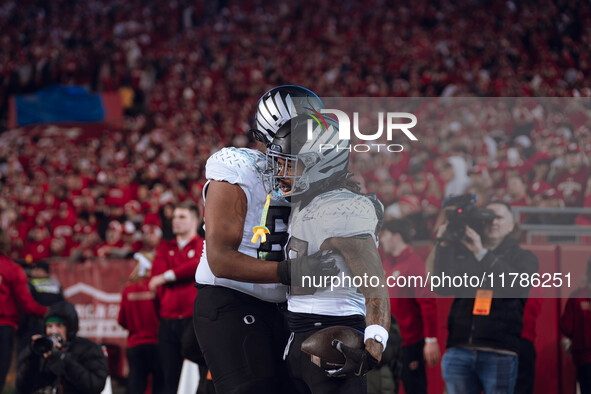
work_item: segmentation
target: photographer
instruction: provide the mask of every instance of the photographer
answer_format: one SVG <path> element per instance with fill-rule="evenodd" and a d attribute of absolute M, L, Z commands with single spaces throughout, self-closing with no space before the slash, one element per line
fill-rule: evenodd
<path fill-rule="evenodd" d="M 45 336 L 35 334 L 31 338 L 31 346 L 27 347 L 20 355 L 17 379 L 17 389 L 20 394 L 55 392 L 67 394 L 74 393 L 83 393 L 88 394 L 99 393 L 103 390 L 108 373 L 107 360 L 99 345 L 85 338 L 76 336 L 78 329 L 78 317 L 74 306 L 67 302 L 61 302 L 50 307 L 45 316 Z"/>
<path fill-rule="evenodd" d="M 441 226 L 437 232 L 437 245 L 435 253 L 434 276 L 460 276 L 467 275 L 486 278 L 479 286 L 472 287 L 465 283 L 457 287 L 449 285 L 433 289 L 436 293 L 456 296 L 449 313 L 447 350 L 442 361 L 443 374 L 449 394 L 489 393 L 513 393 L 518 369 L 518 352 L 523 323 L 523 311 L 530 290 L 528 286 L 501 287 L 499 281 L 491 283 L 488 277 L 492 274 L 494 278 L 503 273 L 525 273 L 531 275 L 538 272 L 538 262 L 534 254 L 521 248 L 516 240 L 510 236 L 515 226 L 510 206 L 501 201 L 493 201 L 486 206 L 487 210 L 477 211 L 468 216 L 480 218 L 484 221 L 480 231 L 482 235 L 464 222 L 465 233 L 458 237 L 458 218 L 462 215 L 450 216 L 450 222 Z M 471 207 L 457 207 L 455 213 L 463 213 Z M 456 229 L 450 234 L 448 226 Z"/>

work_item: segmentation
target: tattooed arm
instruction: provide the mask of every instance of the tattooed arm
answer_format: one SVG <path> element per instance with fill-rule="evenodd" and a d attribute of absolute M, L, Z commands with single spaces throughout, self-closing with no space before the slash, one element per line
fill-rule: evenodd
<path fill-rule="evenodd" d="M 365 238 L 329 238 L 322 244 L 321 249 L 336 249 L 342 254 L 352 275 L 362 277 L 367 276 L 367 278 L 374 277 L 380 278 L 379 286 L 375 287 L 369 286 L 369 279 L 366 287 L 360 287 L 359 290 L 365 297 L 366 307 L 366 326 L 376 324 L 382 326 L 388 331 L 390 327 L 390 310 L 389 297 L 385 283 L 384 273 L 381 261 L 375 243 L 371 237 Z M 366 343 L 366 349 L 376 359 L 381 361 L 382 349 L 382 345 L 374 340 L 370 338 Z"/>

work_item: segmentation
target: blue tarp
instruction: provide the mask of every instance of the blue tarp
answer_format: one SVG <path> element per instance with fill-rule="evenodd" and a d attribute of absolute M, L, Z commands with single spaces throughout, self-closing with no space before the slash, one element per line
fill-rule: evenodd
<path fill-rule="evenodd" d="M 33 94 L 15 96 L 17 121 L 19 126 L 39 123 L 60 122 L 99 122 L 104 120 L 105 116 L 105 111 L 100 94 L 91 94 L 85 88 L 78 86 L 59 86 L 57 85 L 48 87 Z"/>

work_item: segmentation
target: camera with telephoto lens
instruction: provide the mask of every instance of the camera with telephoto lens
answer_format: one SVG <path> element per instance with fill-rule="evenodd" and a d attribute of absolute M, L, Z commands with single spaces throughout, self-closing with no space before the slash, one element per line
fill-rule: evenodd
<path fill-rule="evenodd" d="M 470 194 L 464 194 L 464 195 L 449 197 L 445 199 L 442 205 L 444 207 L 453 207 L 453 209 L 446 211 L 446 216 L 448 220 L 447 228 L 443 236 L 444 240 L 454 243 L 459 243 L 465 238 L 466 230 L 466 225 L 475 230 L 482 238 L 485 225 L 491 224 L 495 217 L 494 211 L 487 209 L 479 208 L 474 205 L 477 199 L 476 195 Z"/>
<path fill-rule="evenodd" d="M 43 336 L 34 340 L 32 344 L 32 348 L 35 353 L 39 355 L 42 355 L 50 351 L 58 349 L 58 344 L 63 344 L 63 338 L 59 335 L 53 335 L 49 336 Z"/>

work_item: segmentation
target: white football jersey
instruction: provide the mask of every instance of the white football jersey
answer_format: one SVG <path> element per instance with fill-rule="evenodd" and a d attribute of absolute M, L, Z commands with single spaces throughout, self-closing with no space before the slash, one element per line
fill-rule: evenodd
<path fill-rule="evenodd" d="M 247 210 L 243 232 L 243 236 L 238 251 L 251 257 L 265 259 L 270 253 L 277 252 L 282 253 L 287 236 L 287 223 L 289 216 L 289 207 L 284 206 L 270 205 L 267 217 L 267 227 L 272 232 L 267 237 L 267 242 L 261 245 L 260 238 L 256 243 L 252 243 L 253 227 L 260 225 L 263 210 L 267 194 L 263 185 L 261 173 L 265 166 L 265 155 L 258 151 L 250 149 L 224 148 L 210 157 L 206 164 L 206 176 L 208 180 L 223 181 L 240 186 L 246 195 L 247 201 Z M 286 298 L 287 287 L 280 284 L 257 284 L 242 282 L 216 277 L 212 272 L 207 260 L 206 243 L 204 243 L 202 256 L 195 275 L 196 283 L 228 287 L 243 292 L 260 299 L 271 302 L 284 302 Z M 204 196 L 208 185 L 206 184 L 204 191 Z M 277 241 L 283 239 L 283 244 Z"/>
<path fill-rule="evenodd" d="M 376 227 L 378 223 L 374 204 L 365 196 L 357 194 L 345 189 L 338 189 L 319 195 L 301 210 L 296 205 L 293 209 L 289 224 L 290 240 L 287 246 L 288 258 L 294 258 L 303 255 L 311 255 L 318 251 L 323 242 L 328 238 L 341 237 L 345 238 L 366 235 L 370 235 L 377 244 Z M 292 291 L 288 296 L 288 308 L 291 312 L 334 316 L 365 315 L 365 297 L 354 287 L 343 286 L 333 289 L 327 289 L 317 290 L 313 295 L 302 295 Z M 336 260 L 340 271 L 339 276 L 343 275 L 353 278 L 342 257 Z"/>

